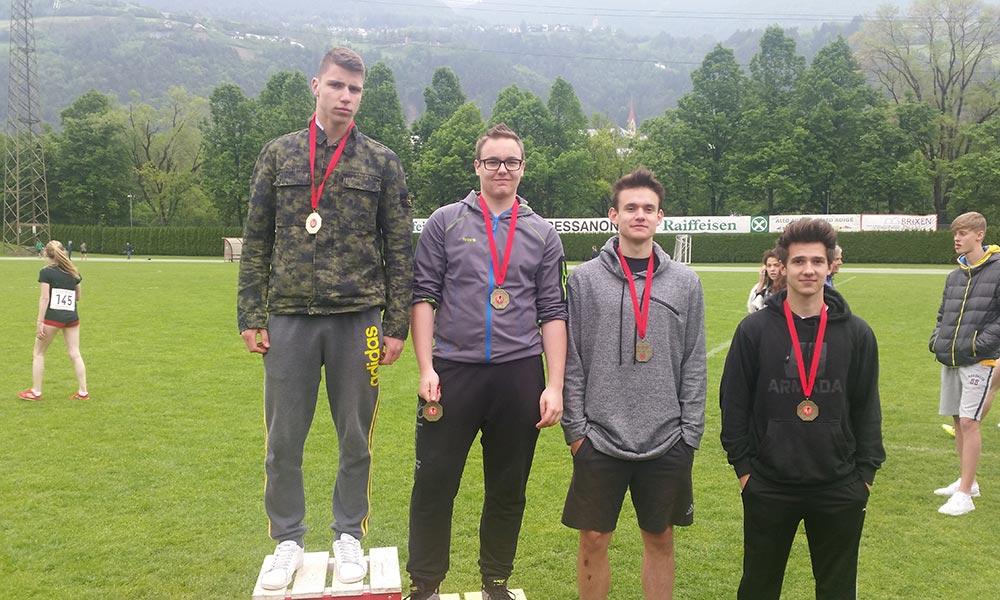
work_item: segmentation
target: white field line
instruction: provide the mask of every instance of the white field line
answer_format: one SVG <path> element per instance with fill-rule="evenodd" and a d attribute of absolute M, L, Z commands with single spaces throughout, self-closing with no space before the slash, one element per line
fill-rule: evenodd
<path fill-rule="evenodd" d="M 725 342 L 714 347 L 707 352 L 706 357 L 710 358 L 719 353 L 727 349 L 730 345 L 732 340 L 730 339 Z"/>

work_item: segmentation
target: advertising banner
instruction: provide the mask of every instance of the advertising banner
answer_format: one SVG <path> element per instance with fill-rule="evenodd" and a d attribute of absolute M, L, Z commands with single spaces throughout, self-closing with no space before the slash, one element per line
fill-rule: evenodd
<path fill-rule="evenodd" d="M 862 231 L 937 231 L 937 214 L 928 215 L 874 214 L 862 214 L 861 219 Z"/>
<path fill-rule="evenodd" d="M 814 215 L 773 215 L 769 217 L 769 231 L 772 233 L 781 233 L 787 225 L 792 222 L 804 218 L 814 218 L 826 220 L 838 231 L 851 232 L 861 231 L 861 215 L 857 214 L 818 214 Z"/>

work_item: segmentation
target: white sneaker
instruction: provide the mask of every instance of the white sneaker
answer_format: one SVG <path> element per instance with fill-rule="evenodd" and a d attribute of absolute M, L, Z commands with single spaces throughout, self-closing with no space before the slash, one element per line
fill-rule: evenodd
<path fill-rule="evenodd" d="M 938 512 L 944 514 L 952 516 L 959 516 L 975 510 L 974 504 L 970 495 L 961 492 L 957 492 L 951 496 L 947 502 L 938 509 Z"/>
<path fill-rule="evenodd" d="M 956 493 L 959 490 L 961 479 L 958 479 L 954 482 L 947 486 L 934 490 L 934 494 L 940 496 L 950 497 Z M 971 497 L 980 497 L 980 490 L 978 482 L 974 481 L 971 487 Z"/>
<path fill-rule="evenodd" d="M 274 557 L 270 569 L 261 576 L 261 587 L 268 590 L 278 590 L 286 588 L 291 582 L 294 574 L 303 564 L 303 548 L 294 541 L 288 540 L 278 544 L 274 552 Z"/>
<path fill-rule="evenodd" d="M 367 573 L 367 562 L 362 550 L 360 541 L 349 534 L 342 533 L 339 539 L 335 540 L 333 546 L 335 561 L 335 575 L 340 582 L 348 584 L 362 581 Z"/>

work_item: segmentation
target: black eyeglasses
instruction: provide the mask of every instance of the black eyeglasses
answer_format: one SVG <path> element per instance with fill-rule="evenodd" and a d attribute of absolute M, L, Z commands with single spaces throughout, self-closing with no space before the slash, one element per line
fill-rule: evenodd
<path fill-rule="evenodd" d="M 503 165 L 507 171 L 517 171 L 521 169 L 524 163 L 523 159 L 515 158 L 510 158 L 503 160 L 495 158 L 488 158 L 484 159 L 479 159 L 480 164 L 482 164 L 487 171 L 498 171 L 501 165 Z"/>

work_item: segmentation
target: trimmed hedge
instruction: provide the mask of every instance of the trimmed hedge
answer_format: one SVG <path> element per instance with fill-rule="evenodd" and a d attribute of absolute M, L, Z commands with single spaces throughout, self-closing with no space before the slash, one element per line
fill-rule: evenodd
<path fill-rule="evenodd" d="M 223 256 L 223 237 L 242 237 L 241 227 L 111 227 L 68 225 L 52 225 L 53 237 L 65 243 L 73 239 L 75 250 L 85 240 L 91 253 L 123 254 L 125 242 L 130 240 L 140 255 Z M 847 263 L 888 263 L 951 264 L 954 260 L 951 231 L 931 232 L 845 232 L 838 235 Z M 764 250 L 773 247 L 779 234 L 710 234 L 692 236 L 692 261 L 698 263 L 757 263 Z M 563 234 L 562 239 L 567 260 L 582 261 L 590 258 L 592 246 L 602 247 L 609 237 L 606 233 L 590 234 Z M 656 241 L 669 253 L 673 253 L 675 236 L 671 234 L 656 235 Z M 414 246 L 418 237 L 414 234 Z"/>
<path fill-rule="evenodd" d="M 223 256 L 223 237 L 243 237 L 242 227 L 110 227 L 75 225 L 53 225 L 52 227 L 52 236 L 65 244 L 72 239 L 74 243 L 74 250 L 78 250 L 81 242 L 86 242 L 89 253 L 124 254 L 125 243 L 130 240 L 138 255 Z"/>

